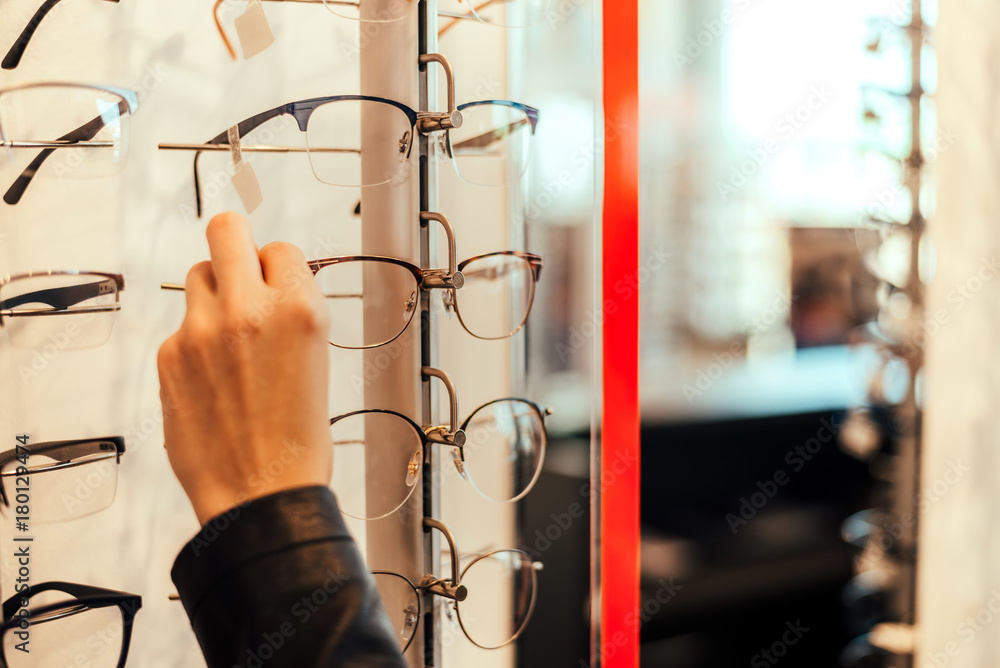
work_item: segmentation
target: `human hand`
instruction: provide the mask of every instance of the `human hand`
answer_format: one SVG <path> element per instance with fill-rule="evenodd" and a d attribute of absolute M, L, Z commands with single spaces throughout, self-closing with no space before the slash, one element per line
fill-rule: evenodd
<path fill-rule="evenodd" d="M 188 274 L 185 287 L 187 311 L 181 328 L 161 345 L 157 359 L 164 416 L 164 435 L 170 463 L 202 523 L 244 502 L 285 489 L 313 485 L 328 485 L 333 467 L 328 428 L 329 314 L 321 291 L 300 249 L 287 243 L 271 243 L 258 251 L 248 221 L 235 213 L 217 215 L 208 225 L 207 234 L 212 261 L 196 264 Z"/>

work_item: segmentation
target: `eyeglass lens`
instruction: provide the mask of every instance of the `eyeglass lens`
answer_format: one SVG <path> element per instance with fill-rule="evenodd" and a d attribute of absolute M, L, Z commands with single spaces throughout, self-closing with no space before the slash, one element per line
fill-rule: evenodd
<path fill-rule="evenodd" d="M 441 9 L 450 10 L 453 3 L 463 5 L 462 10 L 470 9 L 475 17 L 482 22 L 497 26 L 517 28 L 537 25 L 544 20 L 551 4 L 551 0 L 457 0 L 443 0 L 440 4 Z"/>
<path fill-rule="evenodd" d="M 17 628 L 7 630 L 3 636 L 4 652 L 9 668 L 29 668 L 71 666 L 87 666 L 91 668 L 116 668 L 122 651 L 125 629 L 121 609 L 117 606 L 90 608 L 79 602 L 73 601 L 67 603 L 65 608 L 41 615 L 29 617 L 30 654 L 14 648 L 19 642 L 23 642 L 16 634 Z M 32 607 L 43 604 L 47 594 L 58 596 L 56 592 L 44 592 L 32 598 Z"/>
<path fill-rule="evenodd" d="M 400 644 L 400 649 L 405 652 L 413 640 L 419 623 L 420 602 L 418 593 L 409 581 L 394 573 L 376 572 L 373 575 L 383 604 L 389 616 L 390 622 Z"/>
<path fill-rule="evenodd" d="M 453 299 L 463 326 L 474 336 L 485 339 L 497 339 L 509 337 L 519 330 L 527 319 L 534 293 L 534 279 L 531 264 L 524 258 L 514 255 L 497 254 L 484 257 L 468 263 L 461 269 L 466 281 L 460 290 L 449 293 L 445 301 Z"/>
<path fill-rule="evenodd" d="M 115 307 L 119 300 L 118 286 L 114 279 L 94 274 L 52 274 L 17 278 L 0 287 L 0 310 L 10 310 L 3 317 L 4 327 L 7 331 L 11 344 L 17 347 L 36 348 L 51 345 L 59 349 L 81 349 L 102 345 L 109 339 L 116 314 Z"/>
<path fill-rule="evenodd" d="M 535 580 L 533 563 L 525 553 L 517 550 L 502 550 L 471 562 L 462 575 L 462 583 L 468 589 L 468 597 L 457 605 L 457 612 L 462 628 L 471 641 L 483 648 L 497 648 L 507 643 L 519 633 L 529 619 L 535 594 L 534 586 Z"/>
<path fill-rule="evenodd" d="M 321 269 L 315 274 L 331 313 L 330 344 L 346 348 L 368 348 L 386 344 L 396 338 L 407 326 L 419 306 L 419 286 L 414 276 L 408 269 L 393 263 L 360 260 L 340 262 Z"/>
<path fill-rule="evenodd" d="M 416 4 L 414 0 L 397 0 L 393 2 L 385 3 L 384 7 L 373 12 L 369 7 L 362 15 L 361 4 L 358 0 L 323 0 L 324 4 L 329 11 L 338 16 L 352 20 L 370 22 L 389 22 L 401 20 L 408 15 Z"/>
<path fill-rule="evenodd" d="M 409 158 L 416 153 L 410 150 L 412 139 L 410 120 L 402 110 L 390 104 L 365 100 L 338 100 L 318 106 L 309 118 L 306 136 L 308 153 L 313 172 L 318 180 L 331 185 L 368 187 L 396 183 L 405 179 L 409 169 Z"/>
<path fill-rule="evenodd" d="M 380 519 L 396 511 L 406 502 L 416 489 L 422 462 L 422 440 L 411 424 L 398 416 L 388 413 L 362 412 L 338 420 L 331 425 L 330 432 L 333 448 L 333 476 L 331 486 L 336 492 L 341 509 L 346 514 L 357 519 L 368 520 Z M 368 485 L 368 472 L 380 470 L 380 479 L 391 481 L 378 486 Z"/>
<path fill-rule="evenodd" d="M 91 135 L 75 138 L 76 146 L 57 149 L 57 154 L 48 162 L 50 166 L 38 174 L 64 178 L 105 177 L 117 174 L 122 170 L 128 151 L 128 113 L 122 113 L 124 99 L 112 92 L 72 86 L 45 86 L 29 87 L 4 92 L 0 97 L 0 134 L 4 142 L 15 142 L 14 146 L 5 150 L 8 163 L 19 172 L 27 168 L 43 149 L 30 145 L 34 143 L 49 143 L 61 140 L 75 131 L 97 120 L 101 126 Z"/>
<path fill-rule="evenodd" d="M 116 494 L 119 466 L 116 454 L 98 455 L 87 461 L 67 466 L 57 466 L 66 462 L 43 455 L 31 455 L 29 459 L 28 474 L 31 492 L 31 520 L 37 523 L 52 523 L 75 519 L 92 514 L 111 506 Z M 21 463 L 13 461 L 4 465 L 0 479 L 12 511 L 18 505 L 17 480 L 16 470 Z"/>
<path fill-rule="evenodd" d="M 533 405 L 517 400 L 504 400 L 485 405 L 472 415 L 464 427 L 466 437 L 464 466 L 470 481 L 481 494 L 492 501 L 504 502 L 519 498 L 530 490 L 541 467 L 545 441 L 545 432 L 541 417 Z"/>
<path fill-rule="evenodd" d="M 527 113 L 515 107 L 497 104 L 482 104 L 463 107 L 461 111 L 463 119 L 461 128 L 450 130 L 449 134 L 454 160 L 454 168 L 462 180 L 474 184 L 490 186 L 498 186 L 518 183 L 526 171 L 530 154 L 531 124 Z"/>

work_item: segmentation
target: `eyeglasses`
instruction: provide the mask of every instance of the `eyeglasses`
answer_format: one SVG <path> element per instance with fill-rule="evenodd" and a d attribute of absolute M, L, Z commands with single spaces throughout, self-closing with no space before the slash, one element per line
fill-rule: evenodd
<path fill-rule="evenodd" d="M 356 95 L 313 98 L 289 103 L 258 114 L 237 124 L 239 136 L 244 137 L 271 120 L 286 115 L 293 117 L 304 143 L 298 145 L 241 145 L 242 152 L 281 153 L 307 153 L 314 177 L 322 183 L 347 187 L 372 187 L 402 182 L 412 170 L 411 157 L 415 133 L 427 134 L 446 129 L 437 144 L 442 157 L 453 157 L 456 171 L 464 180 L 485 185 L 502 185 L 517 181 L 525 172 L 530 151 L 530 140 L 538 122 L 538 110 L 516 102 L 493 100 L 458 105 L 454 130 L 459 130 L 467 113 L 471 127 L 452 138 L 448 129 L 441 125 L 438 112 L 418 112 L 401 103 L 384 98 Z M 230 151 L 229 134 L 226 130 L 204 144 L 160 143 L 159 149 L 195 151 L 194 164 L 196 206 L 198 215 L 203 212 L 198 160 L 203 151 Z"/>
<path fill-rule="evenodd" d="M 18 66 L 27 46 L 41 22 L 54 7 L 58 4 L 60 0 L 44 0 L 43 4 L 32 17 L 20 35 L 13 44 L 0 65 L 4 69 L 10 70 Z M 120 0 L 105 0 L 108 1 L 118 3 Z"/>
<path fill-rule="evenodd" d="M 537 596 L 537 572 L 542 569 L 542 563 L 533 561 L 527 553 L 514 549 L 500 549 L 477 555 L 459 572 L 461 558 L 453 535 L 445 524 L 427 518 L 424 527 L 435 528 L 443 532 L 448 540 L 452 575 L 450 579 L 427 575 L 416 585 L 406 577 L 390 571 L 372 571 L 392 627 L 397 630 L 401 651 L 405 652 L 411 644 L 421 617 L 421 593 L 428 592 L 446 599 L 446 617 L 460 628 L 469 641 L 483 649 L 498 649 L 515 641 L 523 632 L 533 613 Z"/>
<path fill-rule="evenodd" d="M 138 109 L 138 93 L 121 88 L 59 83 L 40 83 L 0 89 L 0 146 L 7 159 L 20 174 L 3 196 L 7 204 L 17 204 L 46 161 L 58 151 L 59 161 L 48 171 L 57 178 L 110 176 L 122 171 L 128 152 L 128 117 Z"/>
<path fill-rule="evenodd" d="M 539 279 L 543 265 L 541 256 L 521 251 L 499 251 L 470 258 L 459 264 L 455 260 L 455 244 L 452 224 L 441 214 L 425 212 L 421 214 L 422 224 L 434 220 L 442 223 L 449 240 L 449 268 L 424 270 L 406 261 L 380 256 L 346 256 L 314 260 L 308 263 L 325 296 L 332 315 L 328 341 L 332 346 L 348 349 L 368 349 L 386 345 L 397 339 L 408 327 L 418 309 L 420 290 L 443 289 L 443 302 L 446 315 L 456 312 L 464 329 L 475 338 L 494 341 L 512 336 L 524 326 L 532 306 L 536 283 Z M 183 284 L 163 283 L 160 288 L 168 290 L 184 290 Z"/>
<path fill-rule="evenodd" d="M 55 346 L 56 350 L 89 348 L 106 343 L 112 331 L 116 313 L 121 309 L 120 294 L 124 289 L 124 277 L 118 274 L 72 271 L 48 271 L 0 278 L 0 327 L 5 327 L 12 345 L 19 347 Z"/>
<path fill-rule="evenodd" d="M 373 409 L 356 411 L 331 419 L 330 430 L 335 462 L 332 486 L 346 515 L 363 520 L 375 520 L 389 516 L 404 505 L 417 487 L 428 443 L 435 442 L 449 445 L 455 470 L 485 498 L 495 502 L 515 502 L 527 495 L 537 482 L 544 460 L 547 438 L 544 419 L 551 411 L 525 399 L 505 398 L 495 400 L 477 408 L 458 429 L 435 426 L 422 428 L 407 416 L 391 410 Z M 395 483 L 371 488 L 357 471 L 376 470 L 399 473 Z"/>
<path fill-rule="evenodd" d="M 9 512 L 12 507 L 17 516 L 27 515 L 31 521 L 38 523 L 53 523 L 86 516 L 109 507 L 115 498 L 120 460 L 125 451 L 124 437 L 109 437 L 40 443 L 0 454 L 0 500 Z"/>
<path fill-rule="evenodd" d="M 457 0 L 456 10 L 439 9 L 437 15 L 454 19 L 438 30 L 443 35 L 459 20 L 469 19 L 500 27 L 517 28 L 531 27 L 539 24 L 546 18 L 552 0 Z M 333 14 L 340 17 L 365 23 L 386 23 L 398 21 L 407 17 L 416 3 L 411 0 L 396 0 L 376 12 L 362 15 L 360 3 L 347 0 L 266 0 L 276 2 L 322 5 Z M 235 50 L 222 25 L 219 13 L 223 0 L 216 0 L 213 10 L 215 25 L 231 57 L 236 58 Z"/>
<path fill-rule="evenodd" d="M 64 666 L 89 666 L 93 668 L 124 668 L 128 653 L 134 618 L 142 604 L 141 596 L 102 588 L 63 582 L 48 582 L 31 586 L 26 592 L 18 593 L 3 603 L 2 642 L 0 646 L 0 664 L 7 668 L 30 668 Z M 22 605 L 26 597 L 29 604 Z"/>

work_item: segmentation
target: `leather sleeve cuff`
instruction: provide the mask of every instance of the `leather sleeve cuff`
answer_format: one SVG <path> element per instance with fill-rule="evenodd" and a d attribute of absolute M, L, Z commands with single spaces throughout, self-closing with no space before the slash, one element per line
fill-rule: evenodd
<path fill-rule="evenodd" d="M 341 515 L 334 494 L 328 487 L 316 486 L 286 490 L 249 501 L 213 518 L 202 529 L 180 552 L 171 570 L 171 576 L 189 617 L 193 619 L 202 603 L 214 587 L 254 561 L 299 545 L 319 542 L 352 540 Z"/>

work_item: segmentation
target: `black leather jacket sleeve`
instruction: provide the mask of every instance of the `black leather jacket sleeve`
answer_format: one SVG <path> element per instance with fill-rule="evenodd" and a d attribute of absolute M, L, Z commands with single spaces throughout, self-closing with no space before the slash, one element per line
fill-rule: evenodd
<path fill-rule="evenodd" d="M 327 487 L 307 487 L 280 492 L 248 502 L 212 519 L 182 550 L 170 571 L 209 668 L 329 668 L 333 667 L 402 668 L 406 666 L 372 578 L 343 521 L 333 493 Z"/>

